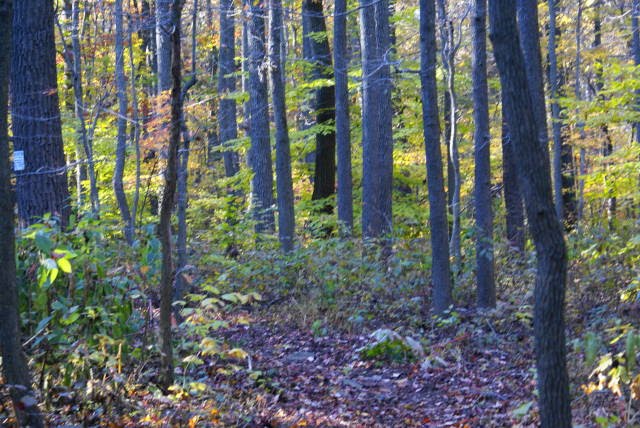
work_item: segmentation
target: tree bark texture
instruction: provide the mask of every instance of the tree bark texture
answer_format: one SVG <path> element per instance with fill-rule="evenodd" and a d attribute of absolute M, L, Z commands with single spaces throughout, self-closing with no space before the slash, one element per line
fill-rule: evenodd
<path fill-rule="evenodd" d="M 540 419 L 542 428 L 562 428 L 571 426 L 569 383 L 566 364 L 566 348 L 564 310 L 567 259 L 562 227 L 556 215 L 552 194 L 548 153 L 539 141 L 540 130 L 533 106 L 536 98 L 531 95 L 536 88 L 531 88 L 527 78 L 525 62 L 520 46 L 516 16 L 516 4 L 511 0 L 489 0 L 490 34 L 504 95 L 503 103 L 519 172 L 518 176 L 524 197 L 527 216 L 537 255 L 537 270 L 535 290 L 534 327 Z"/>
<path fill-rule="evenodd" d="M 363 151 L 363 167 L 362 190 L 363 197 L 362 218 L 362 230 L 364 238 L 379 238 L 392 232 L 392 190 L 393 160 L 391 82 L 388 53 L 390 48 L 388 0 L 360 0 L 360 25 L 363 78 L 362 139 Z"/>
<path fill-rule="evenodd" d="M 491 141 L 487 75 L 486 0 L 475 0 L 475 12 L 472 25 L 473 31 L 473 48 L 472 69 L 474 113 L 473 117 L 475 126 L 474 131 L 475 179 L 474 194 L 476 229 L 476 265 L 477 297 L 478 307 L 494 307 L 496 303 L 496 296 L 494 276 L 493 245 L 493 219 L 491 189 L 491 178 L 490 145 Z"/>
<path fill-rule="evenodd" d="M 334 12 L 334 66 L 335 88 L 335 110 L 337 157 L 337 197 L 338 219 L 347 234 L 350 234 L 353 228 L 353 214 L 352 173 L 349 106 L 348 75 L 347 30 L 347 0 L 336 0 Z"/>
<path fill-rule="evenodd" d="M 33 0 L 22 0 L 14 3 L 13 30 L 13 50 L 11 78 L 12 116 L 14 151 L 24 152 L 25 170 L 17 172 L 16 189 L 18 201 L 18 212 L 21 225 L 27 225 L 39 220 L 46 212 L 58 217 L 63 226 L 67 224 L 70 211 L 70 200 L 67 182 L 67 170 L 63 147 L 55 59 L 54 20 L 55 14 L 52 3 Z"/>
<path fill-rule="evenodd" d="M 247 22 L 248 30 L 248 45 L 249 57 L 248 66 L 249 76 L 248 80 L 249 98 L 249 133 L 251 145 L 249 152 L 249 164 L 253 173 L 251 202 L 256 224 L 256 232 L 272 232 L 274 228 L 274 215 L 272 210 L 273 200 L 273 170 L 271 154 L 267 81 L 267 75 L 265 65 L 266 56 L 265 45 L 265 19 L 266 15 L 265 0 L 248 0 L 248 8 L 249 18 Z"/>
<path fill-rule="evenodd" d="M 432 304 L 434 312 L 439 314 L 447 310 L 452 303 L 452 297 L 448 239 L 447 206 L 444 184 L 442 157 L 440 145 L 440 131 L 437 90 L 436 69 L 435 0 L 420 0 L 420 42 L 422 102 L 426 160 L 427 164 L 427 182 L 429 198 L 430 216 L 429 223 L 431 234 L 432 256 L 431 273 L 432 295 Z"/>
<path fill-rule="evenodd" d="M 295 238 L 295 218 L 289 135 L 288 136 L 287 114 L 285 100 L 285 87 L 283 78 L 281 58 L 281 38 L 283 22 L 282 15 L 282 5 L 281 0 L 269 0 L 270 32 L 270 74 L 273 97 L 273 105 L 275 126 L 276 166 L 278 218 L 278 234 L 282 250 L 286 253 L 293 250 Z"/>

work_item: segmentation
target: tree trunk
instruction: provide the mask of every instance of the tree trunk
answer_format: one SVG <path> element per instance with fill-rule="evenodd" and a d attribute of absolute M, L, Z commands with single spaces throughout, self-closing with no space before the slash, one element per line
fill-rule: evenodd
<path fill-rule="evenodd" d="M 461 241 L 461 219 L 460 194 L 461 182 L 459 156 L 457 137 L 457 98 L 455 90 L 455 60 L 456 48 L 454 44 L 454 30 L 452 21 L 448 17 L 445 0 L 438 0 L 438 12 L 440 23 L 442 48 L 441 46 L 441 54 L 445 76 L 445 137 L 447 146 L 448 168 L 448 195 L 449 211 L 452 218 L 449 242 L 450 252 L 454 260 L 454 273 L 459 274 L 462 268 Z"/>
<path fill-rule="evenodd" d="M 389 61 L 387 57 L 390 46 L 388 0 L 360 0 L 360 24 L 363 77 L 362 139 L 363 149 L 363 169 L 362 188 L 363 196 L 362 219 L 363 237 L 368 238 L 379 238 L 392 232 L 392 193 L 393 159 L 391 88 Z"/>
<path fill-rule="evenodd" d="M 473 21 L 473 52 L 472 69 L 474 114 L 473 118 L 475 125 L 474 134 L 475 178 L 474 196 L 476 225 L 476 263 L 477 295 L 478 307 L 495 307 L 496 301 L 493 254 L 493 220 L 491 190 L 490 137 L 490 118 L 489 113 L 486 52 L 486 0 L 475 0 L 475 15 Z"/>
<path fill-rule="evenodd" d="M 266 0 L 247 0 L 249 16 L 248 22 L 249 76 L 248 82 L 249 96 L 249 114 L 250 118 L 249 129 L 251 144 L 249 152 L 249 163 L 253 172 L 251 204 L 256 224 L 256 232 L 272 232 L 274 228 L 274 214 L 272 210 L 273 200 L 273 172 L 270 141 L 269 112 L 266 70 L 264 66 L 265 60 L 265 4 Z"/>
<path fill-rule="evenodd" d="M 632 15 L 631 19 L 632 27 L 632 54 L 635 66 L 640 65 L 640 31 L 639 27 L 640 7 L 640 0 L 633 0 L 632 5 Z M 640 121 L 633 124 L 635 142 L 640 144 Z M 640 111 L 640 90 L 636 90 L 636 99 L 635 103 L 636 107 L 636 111 Z"/>
<path fill-rule="evenodd" d="M 170 26 L 174 29 L 171 33 L 171 75 L 172 79 L 170 135 L 165 176 L 158 231 L 162 254 L 160 293 L 161 302 L 160 307 L 160 349 L 161 355 L 160 382 L 167 389 L 173 382 L 173 357 L 171 323 L 172 313 L 172 288 L 175 275 L 172 258 L 171 217 L 174 204 L 177 180 L 178 158 L 178 150 L 182 127 L 181 51 L 180 39 L 181 35 L 181 22 L 182 0 L 173 0 L 171 9 Z"/>
<path fill-rule="evenodd" d="M 447 310 L 452 303 L 448 239 L 447 206 L 444 188 L 443 169 L 440 145 L 440 129 L 438 107 L 436 69 L 435 0 L 420 0 L 420 43 L 422 102 L 426 160 L 427 164 L 427 182 L 429 198 L 431 242 L 432 248 L 431 278 L 432 290 L 432 304 L 434 312 L 439 314 Z"/>
<path fill-rule="evenodd" d="M 171 68 L 171 62 L 172 58 L 170 37 L 172 33 L 171 10 L 172 0 L 156 0 L 156 53 L 157 75 L 157 86 L 158 94 L 171 88 L 172 83 Z"/>
<path fill-rule="evenodd" d="M 96 176 L 92 144 L 89 140 L 86 127 L 83 89 L 81 63 L 81 48 L 79 36 L 79 0 L 74 0 L 72 4 L 72 53 L 73 61 L 72 68 L 73 72 L 74 104 L 74 110 L 78 125 L 77 133 L 87 159 L 87 169 L 90 187 L 90 197 L 92 212 L 97 215 L 100 210 L 100 204 Z"/>
<path fill-rule="evenodd" d="M 218 91 L 220 97 L 218 118 L 220 143 L 224 148 L 226 143 L 237 138 L 236 107 L 236 101 L 232 98 L 228 98 L 227 95 L 236 91 L 236 77 L 232 74 L 236 73 L 235 54 L 235 25 L 233 0 L 220 0 L 220 35 Z M 239 161 L 237 152 L 232 150 L 224 150 L 223 155 L 226 177 L 233 177 L 239 170 Z"/>
<path fill-rule="evenodd" d="M 0 266 L 0 317 L 0 347 L 4 380 L 9 389 L 19 426 L 44 427 L 43 421 L 33 387 L 26 359 L 22 352 L 16 272 L 14 197 L 12 186 L 7 116 L 8 112 L 8 91 L 12 45 L 12 0 L 0 0 L 0 28 L 4 28 L 0 35 L 0 105 Z"/>
<path fill-rule="evenodd" d="M 578 0 L 576 23 L 576 47 L 575 70 L 575 96 L 577 101 L 581 101 L 583 97 L 582 84 L 582 35 L 582 22 L 583 8 L 582 1 Z M 584 203 L 584 177 L 586 173 L 586 151 L 584 147 L 580 147 L 579 154 L 579 173 L 580 177 L 578 183 L 577 220 L 581 221 L 583 219 Z M 582 141 L 585 138 L 584 123 L 580 121 L 578 123 L 579 137 Z"/>
<path fill-rule="evenodd" d="M 517 167 L 514 153 L 506 117 L 503 105 L 502 122 L 502 149 L 503 163 L 502 168 L 503 190 L 505 203 L 506 219 L 506 234 L 507 240 L 511 248 L 521 255 L 524 255 L 525 245 L 524 213 L 522 196 L 517 176 Z M 503 90 L 502 98 L 504 103 L 505 94 Z"/>
<path fill-rule="evenodd" d="M 20 223 L 25 225 L 38 221 L 46 212 L 58 217 L 63 227 L 67 224 L 70 211 L 70 200 L 67 182 L 67 169 L 64 155 L 57 84 L 54 31 L 54 20 L 55 14 L 52 2 L 42 2 L 34 0 L 23 0 L 15 2 L 13 22 L 13 50 L 11 83 L 14 154 L 21 151 L 24 155 L 25 169 L 17 172 L 16 188 Z"/>
<path fill-rule="evenodd" d="M 567 258 L 562 227 L 556 215 L 553 201 L 548 153 L 539 141 L 540 130 L 533 105 L 539 97 L 531 96 L 538 89 L 530 87 L 527 77 L 525 62 L 520 46 L 516 16 L 516 4 L 511 0 L 490 0 L 489 5 L 491 29 L 491 37 L 504 95 L 503 103 L 519 172 L 518 176 L 524 197 L 529 225 L 536 249 L 537 267 L 535 291 L 534 326 L 540 419 L 542 428 L 562 428 L 571 426 L 569 383 L 566 365 L 566 350 L 564 310 Z M 526 37 L 537 37 L 535 33 Z"/>
<path fill-rule="evenodd" d="M 347 30 L 347 0 L 336 0 L 334 12 L 334 66 L 335 88 L 335 108 L 337 155 L 337 197 L 338 219 L 345 234 L 350 235 L 353 228 L 353 213 L 352 176 L 349 105 L 348 76 Z"/>
<path fill-rule="evenodd" d="M 131 214 L 134 234 L 135 232 L 137 215 L 139 206 L 141 183 L 141 158 L 140 137 L 141 133 L 140 118 L 138 100 L 138 96 L 136 86 L 136 69 L 134 63 L 134 49 L 130 48 L 129 51 L 130 85 L 132 106 L 132 116 L 133 124 L 131 131 L 130 139 L 135 151 L 135 186 Z M 130 19 L 128 29 L 128 42 L 130 47 L 133 46 L 133 26 Z"/>
<path fill-rule="evenodd" d="M 113 184 L 114 192 L 124 226 L 124 235 L 126 240 L 129 245 L 133 244 L 134 234 L 134 220 L 131 214 L 123 184 L 123 178 L 126 159 L 127 129 L 128 99 L 127 101 L 127 87 L 124 68 L 124 39 L 123 16 L 122 0 L 115 0 L 115 57 L 115 79 L 117 95 L 119 106 L 119 112 L 117 120 L 117 135 L 116 158 L 113 180 Z"/>
<path fill-rule="evenodd" d="M 282 70 L 281 57 L 282 11 L 282 5 L 281 0 L 269 0 L 270 31 L 270 73 L 273 96 L 273 104 L 276 133 L 276 164 L 278 219 L 278 234 L 282 250 L 286 253 L 293 250 L 295 235 L 295 226 L 293 188 L 291 166 L 290 145 L 289 141 L 285 99 L 285 89 Z"/>
<path fill-rule="evenodd" d="M 306 24 L 303 28 L 308 32 L 302 36 L 307 39 L 312 65 L 312 80 L 325 79 L 333 79 L 331 55 L 323 8 L 322 0 L 303 0 L 302 5 L 303 20 L 306 20 Z M 312 200 L 320 200 L 330 197 L 335 193 L 336 155 L 336 140 L 335 131 L 317 132 L 315 136 L 316 142 L 315 163 Z M 316 124 L 332 126 L 335 119 L 335 92 L 334 85 L 320 87 L 315 90 L 315 102 L 312 109 L 316 112 Z M 332 204 L 328 203 L 323 207 L 326 212 L 333 211 Z M 327 37 L 318 38 L 322 34 Z M 314 36 L 309 36 L 310 32 Z"/>

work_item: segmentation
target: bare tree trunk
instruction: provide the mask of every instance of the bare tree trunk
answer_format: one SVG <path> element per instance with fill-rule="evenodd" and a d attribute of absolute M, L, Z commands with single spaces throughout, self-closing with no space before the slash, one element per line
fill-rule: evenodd
<path fill-rule="evenodd" d="M 524 197 L 529 225 L 536 249 L 537 269 L 535 290 L 534 327 L 540 419 L 542 428 L 571 428 L 571 416 L 569 382 L 566 364 L 566 348 L 564 310 L 567 258 L 562 226 L 558 220 L 553 203 L 549 159 L 546 149 L 539 142 L 540 126 L 532 106 L 540 96 L 535 97 L 531 94 L 540 88 L 531 88 L 527 78 L 525 62 L 520 46 L 516 16 L 516 4 L 511 0 L 489 0 L 490 33 L 504 95 L 503 104 L 519 169 L 518 174 Z M 537 37 L 533 33 L 526 37 Z"/>
<path fill-rule="evenodd" d="M 577 101 L 581 101 L 583 96 L 582 85 L 582 55 L 582 22 L 583 8 L 582 1 L 578 0 L 576 22 L 576 47 L 575 70 L 575 96 Z M 580 146 L 579 155 L 579 170 L 580 178 L 578 184 L 577 219 L 579 221 L 583 220 L 584 202 L 584 176 L 586 173 L 586 152 L 584 148 Z M 581 119 L 578 123 L 579 137 L 583 141 L 585 137 L 584 124 Z"/>
<path fill-rule="evenodd" d="M 220 36 L 219 63 L 218 92 L 220 97 L 219 110 L 220 144 L 224 147 L 227 142 L 237 138 L 236 105 L 236 101 L 232 98 L 227 98 L 228 94 L 236 91 L 236 77 L 233 75 L 236 71 L 235 56 L 235 25 L 233 0 L 221 0 L 220 5 Z M 226 177 L 233 177 L 239 170 L 239 163 L 238 152 L 231 150 L 224 150 L 223 155 Z"/>
<path fill-rule="evenodd" d="M 363 76 L 363 104 L 362 119 L 363 167 L 362 189 L 363 196 L 362 219 L 363 237 L 368 238 L 380 238 L 392 232 L 392 189 L 393 163 L 392 116 L 391 93 L 392 89 L 388 56 L 390 48 L 388 0 L 360 0 L 360 23 Z"/>
<path fill-rule="evenodd" d="M 162 385 L 166 388 L 172 384 L 174 378 L 171 322 L 172 316 L 172 288 L 175 274 L 172 257 L 171 218 L 176 190 L 178 161 L 178 148 L 180 144 L 182 111 L 181 66 L 181 14 L 183 4 L 182 0 L 172 0 L 171 25 L 173 29 L 171 36 L 171 73 L 172 79 L 170 137 L 168 151 L 167 164 L 158 231 L 162 254 L 160 293 L 161 302 L 160 307 L 160 345 L 161 359 L 160 376 Z"/>
<path fill-rule="evenodd" d="M 286 114 L 285 93 L 280 51 L 281 47 L 282 7 L 281 0 L 269 0 L 270 32 L 270 73 L 273 96 L 273 103 L 276 132 L 276 164 L 278 219 L 278 233 L 281 247 L 284 252 L 289 252 L 293 249 L 295 238 L 295 226 L 293 188 L 292 180 L 290 147 Z"/>
<path fill-rule="evenodd" d="M 256 232 L 272 232 L 274 228 L 274 214 L 272 210 L 273 200 L 273 169 L 271 156 L 270 133 L 269 127 L 267 77 L 264 65 L 266 59 L 265 44 L 265 0 L 247 0 L 249 15 L 248 25 L 249 71 L 248 87 L 250 96 L 249 103 L 250 116 L 249 131 L 251 146 L 249 153 L 249 163 L 253 172 L 251 202 L 256 224 Z"/>
<path fill-rule="evenodd" d="M 90 188 L 90 199 L 93 214 L 98 214 L 100 210 L 100 206 L 92 144 L 88 139 L 86 125 L 84 117 L 85 112 L 83 90 L 81 63 L 81 48 L 79 36 L 79 0 L 74 0 L 72 4 L 72 39 L 74 95 L 75 99 L 74 108 L 76 118 L 78 121 L 78 134 L 87 159 L 88 173 Z"/>
<path fill-rule="evenodd" d="M 477 295 L 478 307 L 495 307 L 496 297 L 494 274 L 493 247 L 493 219 L 491 189 L 490 137 L 490 124 L 488 94 L 486 51 L 487 47 L 486 32 L 486 0 L 475 0 L 475 15 L 473 19 L 473 56 L 472 65 L 474 117 L 475 177 L 474 199 L 475 205 L 476 229 L 476 263 Z"/>
<path fill-rule="evenodd" d="M 16 187 L 19 218 L 22 226 L 40 220 L 44 214 L 49 213 L 59 218 L 62 225 L 67 226 L 70 212 L 70 200 L 67 182 L 67 168 L 64 154 L 57 83 L 54 25 L 55 13 L 52 2 L 44 2 L 33 0 L 22 0 L 14 3 L 14 24 L 11 87 L 12 126 L 14 145 L 14 153 L 23 152 L 25 163 L 25 169 L 17 172 Z"/>
<path fill-rule="evenodd" d="M 125 57 L 124 50 L 124 33 L 122 0 L 115 0 L 115 24 L 116 28 L 115 41 L 115 71 L 116 77 L 115 81 L 119 106 L 119 112 L 117 122 L 117 136 L 116 159 L 113 180 L 114 193 L 117 201 L 121 217 L 124 224 L 124 233 L 126 240 L 129 245 L 133 244 L 134 234 L 134 220 L 131 214 L 123 184 L 123 178 L 126 159 L 127 127 L 128 102 L 127 97 L 127 86 L 125 77 L 124 66 Z"/>
<path fill-rule="evenodd" d="M 460 198 L 461 182 L 459 156 L 457 136 L 457 96 L 455 90 L 455 56 L 456 52 L 453 23 L 448 17 L 445 0 L 438 0 L 438 13 L 440 24 L 442 45 L 441 50 L 442 61 L 445 72 L 445 85 L 446 89 L 445 102 L 445 127 L 449 128 L 444 132 L 448 149 L 448 162 L 449 202 L 452 219 L 449 242 L 450 253 L 453 257 L 453 270 L 455 274 L 460 274 L 462 267 L 461 242 L 461 215 Z"/>
<path fill-rule="evenodd" d="M 134 234 L 135 236 L 136 220 L 139 206 L 141 183 L 141 160 L 140 139 L 141 131 L 138 98 L 136 87 L 136 75 L 134 63 L 134 57 L 132 36 L 133 30 L 131 14 L 129 16 L 128 36 L 129 50 L 130 82 L 132 106 L 132 115 L 133 125 L 131 132 L 130 140 L 135 150 L 135 187 L 131 213 Z"/>
<path fill-rule="evenodd" d="M 171 46 L 170 37 L 172 33 L 171 10 L 172 0 L 156 0 L 156 38 L 156 53 L 157 75 L 157 86 L 158 94 L 171 88 L 172 81 L 171 70 Z"/>
<path fill-rule="evenodd" d="M 347 37 L 347 0 L 336 0 L 334 12 L 334 66 L 335 88 L 335 108 L 337 155 L 337 197 L 338 219 L 345 234 L 350 235 L 353 228 L 353 211 L 352 178 L 350 128 L 349 105 L 348 78 Z"/>
<path fill-rule="evenodd" d="M 525 245 L 525 238 L 524 215 L 523 201 L 517 176 L 517 167 L 514 153 L 506 117 L 503 105 L 502 122 L 502 155 L 503 159 L 502 172 L 503 189 L 505 204 L 506 237 L 510 247 L 520 255 L 524 255 Z M 503 102 L 505 96 L 503 92 L 502 96 Z"/>
<path fill-rule="evenodd" d="M 430 216 L 429 224 L 431 233 L 432 257 L 431 270 L 432 296 L 432 304 L 434 312 L 439 314 L 447 310 L 452 303 L 452 293 L 449 254 L 446 197 L 444 187 L 442 156 L 440 148 L 440 127 L 437 101 L 436 58 L 435 13 L 435 0 L 420 0 L 420 38 L 421 74 L 423 121 L 427 170 L 427 182 L 429 198 Z"/>
<path fill-rule="evenodd" d="M 16 280 L 15 225 L 14 205 L 15 197 L 12 186 L 8 129 L 8 91 L 12 46 L 12 19 L 13 9 L 12 0 L 0 0 L 0 39 L 0 112 L 0 266 L 0 322 L 0 349 L 2 360 L 2 366 L 5 383 L 8 387 L 19 426 L 44 427 L 26 359 L 22 351 L 19 314 L 18 291 Z"/>

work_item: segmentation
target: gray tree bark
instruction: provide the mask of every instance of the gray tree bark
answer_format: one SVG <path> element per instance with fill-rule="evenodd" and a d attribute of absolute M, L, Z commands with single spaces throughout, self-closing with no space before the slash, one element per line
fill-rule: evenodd
<path fill-rule="evenodd" d="M 20 151 L 24 152 L 25 170 L 17 172 L 16 187 L 19 219 L 22 226 L 39 220 L 46 212 L 58 217 L 63 226 L 67 224 L 70 211 L 70 200 L 67 182 L 67 170 L 63 147 L 56 69 L 54 26 L 55 13 L 52 2 L 43 2 L 35 0 L 22 0 L 14 3 L 13 30 L 13 49 L 11 77 L 11 100 L 14 153 Z"/>
<path fill-rule="evenodd" d="M 0 332 L 0 348 L 3 373 L 13 404 L 19 426 L 44 427 L 26 359 L 22 352 L 17 284 L 16 279 L 15 224 L 14 206 L 15 196 L 12 187 L 8 130 L 8 91 L 12 46 L 12 22 L 13 0 L 0 0 L 0 39 L 0 112 L 0 266 Z"/>
<path fill-rule="evenodd" d="M 283 66 L 281 62 L 281 38 L 283 22 L 282 17 L 282 5 L 281 0 L 269 0 L 270 36 L 270 74 L 273 99 L 273 105 L 275 126 L 276 164 L 278 219 L 278 234 L 282 250 L 286 253 L 293 250 L 295 238 L 295 221 L 290 149 L 285 98 L 285 89 L 283 77 Z"/>
<path fill-rule="evenodd" d="M 531 88 L 527 76 L 525 62 L 520 46 L 516 15 L 516 4 L 511 0 L 489 0 L 490 34 L 504 95 L 503 103 L 519 171 L 518 175 L 523 193 L 529 225 L 536 249 L 537 261 L 537 270 L 535 290 L 534 327 L 537 375 L 539 398 L 540 420 L 542 428 L 562 428 L 571 426 L 571 416 L 569 382 L 566 364 L 566 348 L 564 310 L 567 258 L 562 226 L 556 216 L 552 193 L 548 152 L 539 142 L 539 125 L 532 107 L 538 97 L 531 96 L 537 88 Z M 533 33 L 527 37 L 536 37 Z"/>
<path fill-rule="evenodd" d="M 392 116 L 391 93 L 392 89 L 388 54 L 390 49 L 388 0 L 360 0 L 360 23 L 363 81 L 362 137 L 363 151 L 363 167 L 362 189 L 363 196 L 362 219 L 363 237 L 368 238 L 379 238 L 392 232 L 392 185 L 393 165 Z"/>
<path fill-rule="evenodd" d="M 125 59 L 124 48 L 124 33 L 122 0 L 115 0 L 115 79 L 117 95 L 119 107 L 119 114 L 117 120 L 117 135 L 116 158 L 113 180 L 113 189 L 124 226 L 124 235 L 126 240 L 129 245 L 133 244 L 134 236 L 134 219 L 131 213 L 123 185 L 123 180 L 126 158 L 128 106 L 127 93 L 127 85 L 125 77 L 124 64 Z"/>
<path fill-rule="evenodd" d="M 248 51 L 249 55 L 248 68 L 249 76 L 248 80 L 249 98 L 249 132 L 251 143 L 249 154 L 249 164 L 253 172 L 251 201 L 254 218 L 256 222 L 256 232 L 270 232 L 274 231 L 273 194 L 273 171 L 270 140 L 268 95 L 266 70 L 264 66 L 266 58 L 265 45 L 265 19 L 266 13 L 265 4 L 266 0 L 247 0 L 246 6 L 250 17 L 247 22 L 248 30 Z"/>
<path fill-rule="evenodd" d="M 334 66 L 335 88 L 335 111 L 337 155 L 337 197 L 338 219 L 345 234 L 350 235 L 353 228 L 353 215 L 352 174 L 349 105 L 348 76 L 347 31 L 347 0 L 336 0 L 334 12 Z"/>
<path fill-rule="evenodd" d="M 501 143 L 503 161 L 502 170 L 503 191 L 505 203 L 505 209 L 506 235 L 509 245 L 517 254 L 524 255 L 525 245 L 525 238 L 524 215 L 523 201 L 517 176 L 517 167 L 514 153 L 506 117 L 503 105 L 502 122 L 502 145 Z M 502 100 L 505 96 L 503 92 Z"/>
<path fill-rule="evenodd" d="M 171 10 L 172 0 L 156 0 L 156 7 L 155 11 L 156 15 L 156 53 L 157 75 L 157 91 L 160 93 L 171 88 L 172 83 L 171 68 L 171 43 L 170 39 L 173 29 L 171 19 Z"/>
<path fill-rule="evenodd" d="M 161 264 L 160 301 L 160 352 L 161 356 L 160 369 L 160 382 L 166 389 L 172 384 L 174 379 L 173 364 L 172 333 L 171 329 L 173 285 L 175 276 L 172 254 L 171 216 L 174 204 L 177 180 L 178 162 L 178 148 L 180 144 L 182 111 L 181 60 L 181 14 L 183 4 L 182 0 L 172 0 L 170 24 L 173 29 L 171 33 L 171 75 L 172 79 L 170 136 L 168 149 L 167 166 L 164 174 L 165 180 L 163 191 L 158 232 L 162 255 Z"/>
<path fill-rule="evenodd" d="M 447 205 L 444 186 L 442 156 L 440 146 L 440 131 L 437 90 L 436 69 L 435 0 L 420 0 L 420 51 L 421 63 L 420 74 L 421 78 L 423 121 L 427 170 L 427 182 L 429 198 L 430 216 L 429 223 L 431 235 L 432 256 L 431 273 L 432 295 L 432 304 L 434 312 L 439 314 L 447 310 L 452 303 L 452 298 L 448 238 Z"/>
<path fill-rule="evenodd" d="M 496 297 L 494 274 L 493 247 L 493 221 L 491 184 L 490 144 L 491 140 L 488 95 L 486 52 L 487 47 L 486 32 L 486 0 L 475 0 L 475 12 L 472 25 L 473 33 L 473 48 L 472 69 L 474 113 L 473 117 L 475 126 L 474 133 L 475 179 L 474 194 L 476 229 L 476 265 L 477 297 L 478 307 L 495 307 Z"/>

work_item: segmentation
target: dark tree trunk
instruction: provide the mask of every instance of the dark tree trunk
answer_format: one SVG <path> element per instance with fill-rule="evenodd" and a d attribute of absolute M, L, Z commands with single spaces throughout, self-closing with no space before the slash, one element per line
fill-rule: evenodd
<path fill-rule="evenodd" d="M 448 238 L 447 211 L 446 197 L 444 187 L 442 156 L 440 146 L 440 131 L 437 90 L 436 69 L 435 0 L 420 0 L 420 44 L 423 121 L 427 167 L 427 181 L 430 211 L 430 224 L 432 252 L 431 274 L 432 292 L 432 304 L 434 312 L 441 313 L 448 309 L 452 302 L 452 298 Z"/>
<path fill-rule="evenodd" d="M 323 8 L 322 0 L 303 0 L 302 5 L 303 18 L 306 22 L 304 29 L 309 32 L 303 36 L 307 41 L 312 64 L 312 80 L 333 78 L 331 55 Z M 320 200 L 330 197 L 335 193 L 336 155 L 336 140 L 335 131 L 316 133 L 316 140 L 315 163 L 312 200 Z M 335 119 L 335 93 L 334 86 L 324 86 L 315 90 L 315 102 L 312 109 L 316 112 L 316 124 L 332 126 Z M 328 203 L 324 207 L 327 212 L 333 211 L 332 205 Z M 327 35 L 319 39 L 319 34 Z M 308 33 L 313 33 L 312 37 Z"/>
<path fill-rule="evenodd" d="M 67 170 L 64 155 L 58 94 L 55 56 L 54 23 L 55 14 L 52 2 L 44 2 L 33 0 L 23 0 L 15 2 L 13 22 L 13 51 L 11 85 L 14 152 L 24 152 L 25 170 L 17 172 L 16 186 L 19 218 L 22 225 L 33 223 L 47 213 L 58 216 L 62 225 L 67 225 L 70 209 L 70 201 L 67 183 Z"/>
<path fill-rule="evenodd" d="M 353 227 L 353 213 L 352 176 L 349 105 L 347 41 L 347 0 L 336 0 L 334 12 L 334 65 L 335 87 L 335 102 L 337 157 L 337 197 L 338 219 L 346 234 L 351 234 Z"/>
<path fill-rule="evenodd" d="M 542 428 L 562 428 L 571 426 L 571 414 L 568 375 L 566 365 L 566 349 L 564 311 L 567 259 L 562 227 L 556 215 L 553 201 L 548 153 L 538 140 L 540 132 L 533 105 L 539 97 L 531 96 L 537 88 L 531 88 L 527 78 L 525 62 L 520 46 L 516 16 L 516 4 L 511 0 L 490 0 L 490 7 L 491 37 L 504 95 L 503 104 L 510 128 L 511 140 L 518 167 L 518 175 L 524 197 L 529 225 L 536 249 L 537 267 L 535 291 L 534 328 L 539 398 L 540 420 Z M 537 37 L 534 33 L 526 37 Z"/>
<path fill-rule="evenodd" d="M 276 131 L 275 137 L 276 141 L 276 166 L 278 218 L 278 233 L 281 247 L 284 252 L 289 252 L 293 249 L 295 238 L 295 226 L 293 188 L 291 166 L 290 144 L 289 140 L 285 99 L 285 90 L 281 60 L 281 38 L 283 22 L 282 17 L 282 5 L 281 0 L 269 0 L 270 31 L 270 74 L 273 99 L 274 118 Z"/>
<path fill-rule="evenodd" d="M 236 73 L 235 54 L 235 25 L 233 0 L 220 0 L 220 35 L 218 91 L 220 98 L 218 119 L 220 143 L 224 148 L 226 143 L 237 138 L 236 107 L 236 101 L 232 98 L 227 98 L 228 94 L 233 93 L 236 89 L 236 77 L 232 74 Z M 239 170 L 239 161 L 237 152 L 230 150 L 225 150 L 223 156 L 226 177 L 233 177 Z"/>
<path fill-rule="evenodd" d="M 171 51 L 171 36 L 173 29 L 171 19 L 171 8 L 172 0 L 156 0 L 156 54 L 157 76 L 157 89 L 159 93 L 170 89 L 172 84 L 171 67 L 172 54 Z"/>
<path fill-rule="evenodd" d="M 123 185 L 123 180 L 126 157 L 127 131 L 127 117 L 128 111 L 127 88 L 124 67 L 124 33 L 122 0 L 115 0 L 115 62 L 115 79 L 118 102 L 119 102 L 119 113 L 117 121 L 117 135 L 116 158 L 113 180 L 113 184 L 114 192 L 120 213 L 124 226 L 124 235 L 126 240 L 129 245 L 133 244 L 134 234 L 134 220 L 131 213 Z"/>
<path fill-rule="evenodd" d="M 392 185 L 393 165 L 392 116 L 390 70 L 387 56 L 390 46 L 388 0 L 360 0 L 360 23 L 363 76 L 363 103 L 362 122 L 363 166 L 362 190 L 363 194 L 362 221 L 363 236 L 367 238 L 379 238 L 392 232 Z"/>
<path fill-rule="evenodd" d="M 514 153 L 506 117 L 503 106 L 502 121 L 502 151 L 503 163 L 502 168 L 503 188 L 505 204 L 506 236 L 510 246 L 514 250 L 519 254 L 524 254 L 525 244 L 524 212 L 522 196 L 517 176 L 517 167 Z M 503 92 L 502 100 L 505 96 Z"/>
<path fill-rule="evenodd" d="M 178 149 L 180 142 L 182 126 L 181 52 L 181 24 L 182 0 L 173 0 L 170 13 L 171 39 L 171 75 L 172 79 L 171 98 L 171 114 L 169 147 L 167 153 L 167 166 L 164 174 L 165 180 L 163 191 L 158 232 L 162 254 L 160 293 L 160 351 L 161 355 L 160 382 L 166 388 L 173 383 L 173 362 L 172 333 L 171 329 L 173 285 L 175 274 L 173 266 L 172 249 L 171 216 L 174 204 L 177 180 L 178 160 Z"/>
<path fill-rule="evenodd" d="M 250 118 L 249 129 L 251 144 L 249 152 L 249 164 L 253 172 L 251 202 L 255 220 L 257 232 L 272 232 L 274 228 L 274 215 L 272 210 L 273 200 L 273 172 L 270 141 L 269 112 L 266 69 L 264 65 L 266 57 L 265 48 L 265 21 L 266 11 L 265 4 L 266 0 L 248 0 L 248 11 L 250 15 L 248 21 L 249 77 L 248 81 L 249 97 L 249 114 Z"/>
<path fill-rule="evenodd" d="M 486 51 L 487 46 L 486 35 L 486 0 L 475 0 L 475 14 L 473 20 L 473 58 L 472 65 L 474 117 L 475 128 L 474 133 L 475 179 L 474 195 L 476 227 L 476 263 L 477 295 L 478 307 L 494 307 L 496 303 L 496 296 L 494 276 L 493 247 L 493 219 L 491 189 L 490 136 L 490 124 L 488 94 Z"/>
<path fill-rule="evenodd" d="M 0 267 L 0 346 L 4 383 L 8 386 L 19 426 L 44 427 L 42 419 L 35 395 L 26 359 L 22 352 L 16 272 L 14 197 L 11 179 L 10 153 L 8 133 L 8 91 L 12 45 L 12 0 L 0 0 L 0 39 L 0 112 Z"/>

